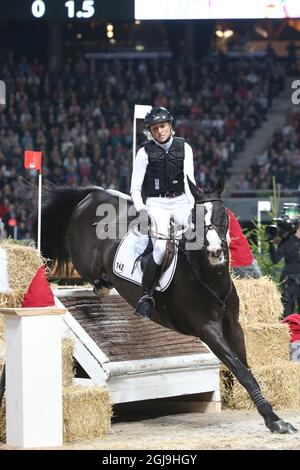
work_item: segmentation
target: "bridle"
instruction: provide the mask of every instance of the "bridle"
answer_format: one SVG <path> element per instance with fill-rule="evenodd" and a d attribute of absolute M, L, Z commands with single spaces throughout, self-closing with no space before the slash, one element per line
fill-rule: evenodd
<path fill-rule="evenodd" d="M 224 225 L 223 223 L 215 224 L 211 222 L 210 224 L 206 226 L 204 224 L 204 242 L 203 246 L 200 250 L 204 250 L 208 244 L 207 239 L 207 234 L 209 230 L 214 230 L 218 233 L 217 227 L 224 227 L 221 233 L 221 236 L 218 234 L 221 240 L 222 251 L 226 242 L 226 236 L 229 224 L 229 218 L 223 203 L 222 199 L 219 197 L 208 197 L 196 202 L 193 211 L 193 216 L 192 214 L 194 224 L 195 226 L 195 213 L 197 204 L 204 204 L 208 202 L 220 202 L 224 208 L 225 221 Z M 193 258 L 188 250 L 183 249 L 194 274 L 196 278 L 215 298 L 222 308 L 221 312 L 223 312 L 226 307 L 226 303 L 231 293 L 232 289 L 232 282 L 231 277 L 229 277 L 230 281 L 229 287 L 227 292 L 224 298 L 222 300 L 219 296 L 205 281 L 199 279 L 196 268 L 195 263 L 195 258 Z"/>
<path fill-rule="evenodd" d="M 205 239 L 204 242 L 207 246 L 207 233 L 211 230 L 215 230 L 219 237 L 221 241 L 222 250 L 226 241 L 226 236 L 228 229 L 229 223 L 229 219 L 225 208 L 223 202 L 221 198 L 213 197 L 215 198 L 209 198 L 195 204 L 204 204 L 208 202 L 217 202 L 221 203 L 221 204 L 224 209 L 224 223 L 220 223 L 216 224 L 211 222 L 210 224 L 204 226 Z M 220 236 L 219 234 L 218 228 L 220 228 L 221 226 L 222 230 L 220 230 L 221 234 Z"/>

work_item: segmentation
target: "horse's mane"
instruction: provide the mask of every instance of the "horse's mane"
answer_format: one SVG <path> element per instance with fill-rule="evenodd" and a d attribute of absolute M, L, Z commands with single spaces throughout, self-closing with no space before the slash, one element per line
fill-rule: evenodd
<path fill-rule="evenodd" d="M 110 189 L 106 189 L 108 190 L 104 190 L 108 193 L 113 196 L 121 197 L 121 198 L 131 201 L 131 197 L 128 195 L 117 190 Z M 103 189 L 102 187 L 101 189 Z"/>

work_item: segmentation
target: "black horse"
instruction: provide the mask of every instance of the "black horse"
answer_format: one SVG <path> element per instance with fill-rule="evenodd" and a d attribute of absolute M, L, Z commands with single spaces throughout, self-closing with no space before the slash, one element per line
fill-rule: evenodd
<path fill-rule="evenodd" d="M 155 292 L 155 311 L 151 318 L 155 322 L 184 334 L 199 337 L 228 368 L 246 389 L 271 432 L 282 433 L 292 433 L 297 431 L 292 425 L 284 421 L 274 413 L 271 406 L 262 395 L 258 383 L 249 369 L 247 362 L 243 332 L 239 323 L 239 300 L 229 270 L 226 236 L 228 228 L 227 212 L 220 197 L 224 186 L 220 180 L 211 192 L 203 191 L 189 182 L 192 193 L 195 198 L 194 217 L 193 221 L 197 232 L 197 224 L 203 223 L 195 216 L 197 208 L 204 207 L 205 213 L 205 241 L 204 248 L 188 249 L 186 243 L 180 245 L 175 275 L 168 289 L 163 292 Z M 98 288 L 104 285 L 114 286 L 123 298 L 135 308 L 140 294 L 140 287 L 115 275 L 113 271 L 113 260 L 122 236 L 118 232 L 125 224 L 132 207 L 131 199 L 114 191 L 106 191 L 96 186 L 86 188 L 57 188 L 51 189 L 43 195 L 42 216 L 42 256 L 56 261 L 59 269 L 70 259 L 80 275 Z M 102 233 L 111 229 L 115 237 L 105 238 Z M 127 222 L 131 222 L 137 217 L 134 213 Z M 115 209 L 110 213 L 109 207 Z"/>

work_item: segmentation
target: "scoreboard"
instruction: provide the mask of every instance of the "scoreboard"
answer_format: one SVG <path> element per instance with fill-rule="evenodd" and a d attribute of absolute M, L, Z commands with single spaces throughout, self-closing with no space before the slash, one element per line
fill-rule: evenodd
<path fill-rule="evenodd" d="M 76 21 L 97 20 L 101 21 L 110 20 L 134 20 L 134 0 L 1 0 L 0 5 L 0 19 L 11 19 L 34 20 L 36 21 L 47 20 L 62 22 L 78 20 Z"/>

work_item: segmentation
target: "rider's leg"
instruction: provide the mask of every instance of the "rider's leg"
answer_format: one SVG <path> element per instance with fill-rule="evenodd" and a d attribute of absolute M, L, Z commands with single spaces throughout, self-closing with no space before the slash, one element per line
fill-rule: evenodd
<path fill-rule="evenodd" d="M 136 308 L 136 314 L 137 314 L 145 318 L 149 318 L 154 310 L 155 304 L 153 296 L 154 291 L 159 279 L 161 265 L 157 264 L 154 260 L 153 255 L 151 254 L 148 261 L 143 274 L 142 283 L 142 295 L 140 299 Z"/>
<path fill-rule="evenodd" d="M 145 318 L 149 318 L 154 310 L 155 304 L 153 296 L 154 291 L 159 279 L 161 266 L 166 250 L 167 240 L 161 239 L 157 239 L 156 237 L 161 236 L 167 239 L 169 219 L 167 212 L 158 208 L 154 210 L 149 210 L 148 213 L 151 219 L 151 230 L 153 245 L 153 252 L 148 261 L 143 274 L 142 285 L 142 295 L 137 306 L 136 311 L 137 314 Z"/>

